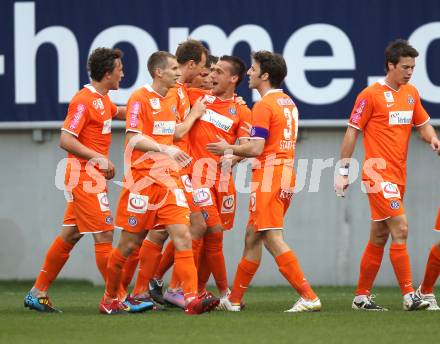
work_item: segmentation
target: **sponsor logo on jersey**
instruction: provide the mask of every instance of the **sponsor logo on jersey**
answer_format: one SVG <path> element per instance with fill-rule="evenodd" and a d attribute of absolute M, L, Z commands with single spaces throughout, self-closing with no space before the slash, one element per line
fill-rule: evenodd
<path fill-rule="evenodd" d="M 283 107 L 284 106 L 295 106 L 295 104 L 291 98 L 283 97 L 284 98 L 279 98 L 276 100 L 278 105 Z"/>
<path fill-rule="evenodd" d="M 104 212 L 109 211 L 110 209 L 109 204 L 109 200 L 106 192 L 101 193 L 97 194 L 97 198 L 100 206 L 101 211 Z"/>
<path fill-rule="evenodd" d="M 234 211 L 235 199 L 234 195 L 226 195 L 228 196 L 223 196 L 222 202 L 221 211 L 222 214 L 229 213 L 233 213 Z"/>
<path fill-rule="evenodd" d="M 411 124 L 412 121 L 413 111 L 390 111 L 389 114 L 389 124 L 392 125 L 404 125 Z"/>
<path fill-rule="evenodd" d="M 280 192 L 280 199 L 284 199 L 289 200 L 291 199 L 294 193 L 294 189 L 293 188 L 291 189 L 282 189 Z"/>
<path fill-rule="evenodd" d="M 390 203 L 390 205 L 391 209 L 396 210 L 400 209 L 400 202 L 396 200 L 392 200 Z"/>
<path fill-rule="evenodd" d="M 76 111 L 71 122 L 68 128 L 73 130 L 76 129 L 81 120 L 82 117 L 86 108 L 85 105 L 81 104 L 78 104 L 76 110 Z"/>
<path fill-rule="evenodd" d="M 155 110 L 160 110 L 161 108 L 160 99 L 158 98 L 152 98 L 151 100 L 150 98 L 150 103 L 151 107 Z"/>
<path fill-rule="evenodd" d="M 186 192 L 191 193 L 193 192 L 192 184 L 190 179 L 188 175 L 182 175 L 181 178 L 183 184 L 185 188 Z"/>
<path fill-rule="evenodd" d="M 154 121 L 153 126 L 153 135 L 173 135 L 175 131 L 175 126 L 176 122 L 174 121 Z"/>
<path fill-rule="evenodd" d="M 362 99 L 359 103 L 357 108 L 351 117 L 351 122 L 356 123 L 354 124 L 359 124 L 360 120 L 362 116 L 363 111 L 367 103 L 367 101 L 366 99 Z"/>
<path fill-rule="evenodd" d="M 130 193 L 128 199 L 127 210 L 134 213 L 145 214 L 147 210 L 148 206 L 148 196 L 141 195 L 132 193 Z"/>
<path fill-rule="evenodd" d="M 229 132 L 234 122 L 233 120 L 218 113 L 210 109 L 207 109 L 205 113 L 201 118 L 201 120 L 212 124 L 216 127 L 226 132 Z"/>
<path fill-rule="evenodd" d="M 185 98 L 183 90 L 180 86 L 177 90 L 178 95 L 180 99 L 184 99 Z"/>
<path fill-rule="evenodd" d="M 250 210 L 251 212 L 255 212 L 256 210 L 256 193 L 254 192 L 252 192 L 250 196 Z"/>
<path fill-rule="evenodd" d="M 385 91 L 384 93 L 384 97 L 386 101 L 386 102 L 391 103 L 395 102 L 394 101 L 394 98 L 392 92 L 390 91 Z"/>
<path fill-rule="evenodd" d="M 176 198 L 176 202 L 177 206 L 188 208 L 188 204 L 183 190 L 181 189 L 174 189 L 174 193 Z"/>
<path fill-rule="evenodd" d="M 390 182 L 381 182 L 381 186 L 383 193 L 383 195 L 385 199 L 396 198 L 400 199 L 401 198 L 399 189 L 397 185 Z"/>
<path fill-rule="evenodd" d="M 130 114 L 129 121 L 130 119 L 129 124 L 131 128 L 134 128 L 138 126 L 138 115 L 140 111 L 140 103 L 141 102 L 137 101 L 132 104 Z"/>
<path fill-rule="evenodd" d="M 92 104 L 94 108 L 94 109 L 98 110 L 99 109 L 104 110 L 104 105 L 101 98 L 100 98 L 93 100 Z M 103 114 L 102 112 L 101 114 Z"/>
<path fill-rule="evenodd" d="M 108 119 L 103 122 L 102 134 L 110 134 L 111 132 L 112 119 Z"/>
<path fill-rule="evenodd" d="M 408 95 L 407 100 L 408 104 L 410 105 L 414 105 L 415 103 L 415 102 L 414 98 L 410 95 Z"/>
<path fill-rule="evenodd" d="M 212 202 L 211 194 L 209 188 L 201 188 L 194 190 L 193 194 L 194 200 L 195 203 L 200 206 L 204 206 L 213 205 L 213 200 Z"/>

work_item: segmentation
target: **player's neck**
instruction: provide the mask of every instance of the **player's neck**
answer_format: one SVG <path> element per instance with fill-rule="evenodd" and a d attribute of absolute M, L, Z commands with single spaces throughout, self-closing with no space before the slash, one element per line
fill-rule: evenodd
<path fill-rule="evenodd" d="M 262 98 L 264 96 L 268 93 L 266 92 L 268 92 L 274 89 L 276 89 L 271 86 L 272 85 L 267 85 L 268 84 L 264 85 L 261 85 L 261 86 L 257 88 L 257 90 Z"/>
<path fill-rule="evenodd" d="M 234 91 L 232 90 L 227 90 L 225 91 L 217 94 L 213 93 L 213 95 L 221 99 L 222 100 L 227 100 L 233 98 L 234 94 Z"/>
<path fill-rule="evenodd" d="M 157 80 L 153 80 L 153 82 L 151 85 L 152 88 L 155 92 L 164 97 L 168 92 L 169 88 L 156 79 Z"/>
<path fill-rule="evenodd" d="M 109 89 L 103 84 L 105 83 L 94 81 L 96 80 L 91 80 L 90 85 L 94 87 L 97 92 L 103 96 L 105 96 L 109 91 Z"/>
<path fill-rule="evenodd" d="M 391 77 L 388 75 L 387 75 L 384 80 L 386 85 L 394 90 L 398 91 L 401 85 L 397 82 Z"/>

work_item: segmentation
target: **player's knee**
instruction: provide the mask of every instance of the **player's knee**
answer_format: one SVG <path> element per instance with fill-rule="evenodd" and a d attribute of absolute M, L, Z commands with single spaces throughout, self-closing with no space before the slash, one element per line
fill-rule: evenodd
<path fill-rule="evenodd" d="M 174 236 L 173 241 L 175 247 L 177 251 L 186 250 L 191 250 L 192 248 L 192 239 L 191 235 L 189 231 L 184 231 L 186 232 L 179 233 L 179 235 Z"/>
<path fill-rule="evenodd" d="M 191 225 L 190 230 L 192 238 L 195 239 L 199 239 L 203 237 L 207 230 L 207 226 L 205 222 L 203 221 L 195 221 L 191 223 Z"/>
<path fill-rule="evenodd" d="M 100 243 L 111 242 L 113 241 L 113 231 L 107 231 L 105 232 L 94 234 L 94 239 L 96 243 Z"/>
<path fill-rule="evenodd" d="M 403 221 L 396 225 L 395 224 L 395 228 L 394 228 L 392 233 L 393 237 L 393 239 L 404 240 L 406 240 L 408 236 L 408 225 L 406 221 Z"/>
<path fill-rule="evenodd" d="M 83 234 L 82 234 L 78 231 L 62 231 L 60 237 L 66 242 L 72 245 L 74 245 L 82 238 Z"/>

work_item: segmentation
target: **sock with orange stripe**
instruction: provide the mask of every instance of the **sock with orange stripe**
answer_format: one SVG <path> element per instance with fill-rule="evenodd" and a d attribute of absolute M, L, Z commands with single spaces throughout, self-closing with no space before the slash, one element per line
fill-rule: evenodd
<path fill-rule="evenodd" d="M 151 278 L 153 278 L 154 272 L 155 272 L 160 261 L 161 257 L 162 246 L 152 242 L 147 239 L 143 241 L 142 246 L 139 253 L 139 267 L 138 274 L 135 285 L 133 291 L 133 295 L 140 295 L 144 294 L 148 292 L 148 284 Z"/>
<path fill-rule="evenodd" d="M 105 294 L 104 298 L 108 300 L 109 299 L 116 299 L 117 297 L 119 288 L 121 283 L 122 275 L 122 271 L 127 260 L 127 257 L 123 256 L 118 248 L 114 248 L 112 251 L 108 260 L 107 272 L 106 287 Z"/>
<path fill-rule="evenodd" d="M 103 278 L 104 283 L 105 282 L 107 277 L 107 270 L 108 260 L 110 255 L 112 251 L 112 242 L 104 242 L 102 243 L 95 243 L 95 256 L 96 264 Z"/>
<path fill-rule="evenodd" d="M 166 272 L 170 269 L 174 262 L 174 258 L 175 248 L 173 242 L 170 240 L 166 246 L 161 258 L 159 265 L 156 271 L 155 270 L 154 278 L 161 279 L 162 279 Z"/>
<path fill-rule="evenodd" d="M 212 272 L 218 289 L 221 294 L 224 294 L 228 289 L 228 285 L 226 269 L 224 257 L 223 252 L 223 232 L 217 232 L 206 234 L 204 240 L 205 244 L 205 248 L 206 260 L 208 264 L 209 268 Z"/>
<path fill-rule="evenodd" d="M 415 292 L 412 283 L 412 276 L 409 256 L 407 252 L 406 244 L 398 244 L 392 243 L 390 246 L 390 259 L 396 276 L 403 295 L 405 295 L 411 292 Z"/>
<path fill-rule="evenodd" d="M 123 268 L 121 284 L 118 293 L 118 299 L 121 300 L 125 299 L 127 295 L 127 291 L 130 284 L 136 271 L 137 266 L 139 262 L 139 254 L 140 248 L 137 248 L 132 251 L 132 253 L 127 260 Z"/>
<path fill-rule="evenodd" d="M 42 267 L 35 282 L 34 287 L 36 289 L 39 291 L 46 292 L 61 270 L 70 256 L 70 252 L 74 246 L 66 242 L 59 236 L 57 236 L 50 247 L 47 253 Z"/>
<path fill-rule="evenodd" d="M 300 295 L 303 299 L 308 300 L 313 300 L 317 298 L 317 296 L 312 289 L 304 276 L 304 275 L 297 259 L 294 253 L 290 250 L 276 257 L 275 258 L 277 264 L 282 275 L 288 280 L 291 285 Z"/>
<path fill-rule="evenodd" d="M 181 281 L 185 299 L 186 300 L 197 296 L 197 271 L 194 264 L 193 252 L 191 250 L 177 251 L 176 249 L 175 253 L 174 264 L 174 268 L 176 272 L 177 278 Z"/>
<path fill-rule="evenodd" d="M 370 242 L 368 242 L 362 257 L 360 265 L 360 272 L 356 291 L 354 295 L 370 295 L 373 284 L 381 265 L 384 253 L 384 247 L 374 245 Z"/>
<path fill-rule="evenodd" d="M 210 276 L 211 275 L 211 271 L 208 264 L 206 260 L 205 248 L 203 245 L 200 250 L 198 262 L 198 266 L 197 270 L 198 274 L 198 288 L 199 294 L 200 294 L 206 291 L 206 287 Z"/>
<path fill-rule="evenodd" d="M 240 304 L 244 294 L 246 291 L 259 267 L 260 261 L 252 261 L 247 259 L 243 257 L 238 265 L 237 270 L 233 284 L 232 290 L 229 298 L 231 302 L 236 304 Z"/>
<path fill-rule="evenodd" d="M 429 294 L 433 293 L 434 285 L 440 273 L 440 249 L 434 245 L 431 249 L 428 259 L 425 273 L 423 281 L 421 287 L 421 292 L 424 294 Z"/>

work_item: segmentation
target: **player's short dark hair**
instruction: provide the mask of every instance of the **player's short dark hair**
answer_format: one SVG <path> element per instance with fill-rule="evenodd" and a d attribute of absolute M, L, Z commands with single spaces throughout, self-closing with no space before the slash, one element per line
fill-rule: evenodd
<path fill-rule="evenodd" d="M 201 61 L 203 53 L 208 57 L 208 51 L 206 47 L 198 40 L 189 39 L 179 44 L 176 50 L 176 59 L 179 64 L 184 64 L 192 59 L 197 64 Z"/>
<path fill-rule="evenodd" d="M 168 65 L 168 58 L 176 59 L 176 57 L 170 53 L 165 51 L 157 51 L 150 56 L 147 63 L 147 67 L 150 74 L 152 78 L 154 78 L 156 69 L 160 68 L 161 69 L 165 69 Z"/>
<path fill-rule="evenodd" d="M 285 61 L 282 55 L 274 53 L 268 51 L 260 50 L 262 51 L 254 52 L 252 55 L 253 60 L 259 63 L 261 71 L 260 76 L 265 73 L 268 73 L 269 77 L 269 81 L 272 87 L 279 88 L 281 85 L 287 74 L 287 66 Z"/>
<path fill-rule="evenodd" d="M 87 66 L 91 79 L 99 82 L 102 80 L 106 73 L 112 73 L 115 67 L 116 67 L 115 62 L 116 59 L 121 59 L 124 53 L 118 49 L 105 48 L 101 47 L 94 50 L 91 54 L 88 59 Z"/>
<path fill-rule="evenodd" d="M 211 55 L 209 54 L 206 60 L 206 62 L 205 67 L 210 69 L 212 64 L 216 64 L 218 62 L 219 58 L 217 56 Z"/>
<path fill-rule="evenodd" d="M 219 58 L 220 61 L 224 61 L 228 62 L 231 66 L 231 67 L 230 71 L 232 75 L 234 75 L 238 76 L 238 80 L 236 84 L 236 88 L 238 86 L 243 79 L 246 72 L 246 66 L 244 62 L 241 58 L 235 56 L 225 55 L 224 55 Z"/>
<path fill-rule="evenodd" d="M 409 44 L 407 40 L 402 39 L 398 39 L 389 43 L 385 50 L 385 71 L 388 72 L 389 70 L 388 63 L 392 63 L 394 66 L 398 63 L 401 57 L 409 57 L 416 58 L 419 54 L 417 50 Z"/>

